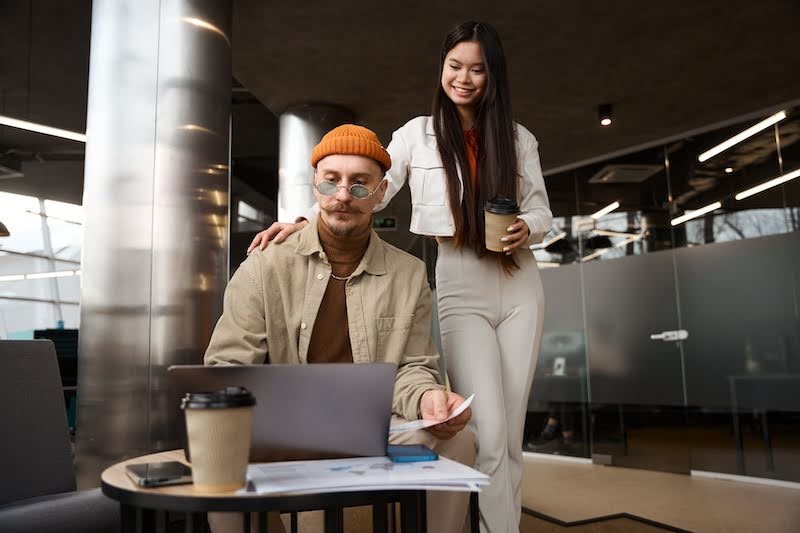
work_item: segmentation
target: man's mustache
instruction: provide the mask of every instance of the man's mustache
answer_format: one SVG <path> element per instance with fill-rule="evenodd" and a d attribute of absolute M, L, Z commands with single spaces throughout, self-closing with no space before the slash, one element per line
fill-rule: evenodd
<path fill-rule="evenodd" d="M 330 213 L 335 213 L 333 212 L 342 213 L 359 214 L 363 214 L 362 210 L 350 206 L 342 205 L 333 205 L 335 206 L 330 206 L 324 209 L 326 211 Z"/>

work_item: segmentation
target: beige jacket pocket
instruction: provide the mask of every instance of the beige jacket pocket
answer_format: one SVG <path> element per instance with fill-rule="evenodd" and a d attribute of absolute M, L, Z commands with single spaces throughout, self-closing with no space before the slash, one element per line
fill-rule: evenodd
<path fill-rule="evenodd" d="M 391 317 L 381 317 L 376 319 L 377 341 L 376 362 L 392 362 L 399 365 L 405 352 L 414 318 L 414 314 Z"/>

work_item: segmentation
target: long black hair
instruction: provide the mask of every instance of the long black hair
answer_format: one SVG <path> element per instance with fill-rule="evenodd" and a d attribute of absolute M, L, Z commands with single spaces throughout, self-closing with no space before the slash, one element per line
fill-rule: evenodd
<path fill-rule="evenodd" d="M 447 178 L 448 196 L 455 227 L 455 245 L 473 248 L 480 257 L 486 255 L 483 207 L 487 199 L 500 195 L 517 199 L 517 156 L 515 148 L 515 128 L 512 115 L 505 57 L 499 33 L 488 23 L 470 21 L 459 24 L 446 35 L 440 54 L 439 73 L 432 107 L 433 123 L 440 155 Z M 477 170 L 479 187 L 473 187 L 465 139 L 457 108 L 443 90 L 441 80 L 447 54 L 458 44 L 466 41 L 477 42 L 480 46 L 487 77 L 486 89 L 476 107 L 475 127 L 478 133 Z M 509 273 L 518 267 L 512 256 L 501 254 L 500 259 L 505 269 Z M 461 172 L 463 179 L 459 181 L 457 167 Z M 463 185 L 463 203 L 460 196 Z"/>

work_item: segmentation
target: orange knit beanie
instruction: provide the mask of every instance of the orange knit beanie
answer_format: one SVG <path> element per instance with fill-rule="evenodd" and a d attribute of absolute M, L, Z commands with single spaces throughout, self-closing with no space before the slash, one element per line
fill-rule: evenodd
<path fill-rule="evenodd" d="M 391 159 L 388 153 L 381 144 L 376 134 L 369 129 L 362 126 L 351 124 L 346 124 L 337 127 L 327 133 L 313 150 L 311 156 L 311 164 L 315 168 L 320 160 L 326 156 L 336 154 L 365 156 L 374 160 L 380 164 L 386 172 L 391 166 Z"/>

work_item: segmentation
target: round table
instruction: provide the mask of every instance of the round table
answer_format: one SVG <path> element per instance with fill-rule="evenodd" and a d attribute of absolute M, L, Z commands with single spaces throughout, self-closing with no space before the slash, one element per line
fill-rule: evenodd
<path fill-rule="evenodd" d="M 296 495 L 268 494 L 205 493 L 196 489 L 192 484 L 168 486 L 155 488 L 143 488 L 132 481 L 125 471 L 126 464 L 171 461 L 177 461 L 187 464 L 183 450 L 174 450 L 137 457 L 118 463 L 106 469 L 100 478 L 103 494 L 121 503 L 121 530 L 125 532 L 166 531 L 167 512 L 182 512 L 186 514 L 186 532 L 205 531 L 206 512 L 241 512 L 244 516 L 244 533 L 250 533 L 250 513 L 258 513 L 259 531 L 267 532 L 266 513 L 272 511 L 293 513 L 292 532 L 296 531 L 296 512 L 324 510 L 325 532 L 337 533 L 343 531 L 343 508 L 348 507 L 371 505 L 373 509 L 373 532 L 386 532 L 388 523 L 388 503 L 400 503 L 401 532 L 406 533 L 426 532 L 425 490 L 401 490 L 338 492 Z"/>

